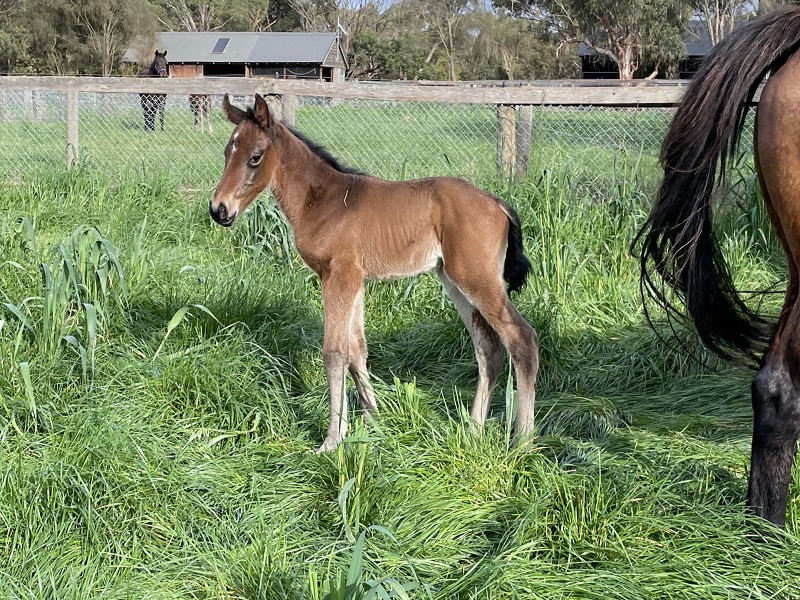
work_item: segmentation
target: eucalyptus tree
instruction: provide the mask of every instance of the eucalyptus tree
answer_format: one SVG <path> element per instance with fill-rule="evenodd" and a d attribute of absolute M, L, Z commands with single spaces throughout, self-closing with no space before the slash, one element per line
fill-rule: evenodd
<path fill-rule="evenodd" d="M 664 62 L 677 60 L 685 50 L 684 45 L 685 24 L 690 16 L 691 10 L 686 0 L 593 0 L 589 2 L 582 0 L 492 0 L 495 6 L 506 10 L 513 15 L 545 23 L 566 43 L 582 42 L 599 55 L 607 58 L 618 65 L 620 79 L 632 79 L 638 68 L 649 61 L 658 68 Z"/>

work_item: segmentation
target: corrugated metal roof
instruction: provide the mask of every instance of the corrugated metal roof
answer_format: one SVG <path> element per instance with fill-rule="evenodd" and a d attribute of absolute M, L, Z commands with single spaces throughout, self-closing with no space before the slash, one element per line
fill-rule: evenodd
<path fill-rule="evenodd" d="M 258 33 L 240 32 L 160 32 L 158 36 L 158 48 L 167 50 L 169 63 L 274 63 L 323 64 L 329 51 L 336 40 L 336 35 L 331 33 L 281 32 Z M 211 53 L 220 38 L 231 38 L 223 53 Z"/>
<path fill-rule="evenodd" d="M 329 51 L 336 40 L 336 35 L 332 33 L 287 33 L 277 32 L 263 34 L 258 38 L 250 58 L 250 62 L 305 63 L 323 63 Z"/>

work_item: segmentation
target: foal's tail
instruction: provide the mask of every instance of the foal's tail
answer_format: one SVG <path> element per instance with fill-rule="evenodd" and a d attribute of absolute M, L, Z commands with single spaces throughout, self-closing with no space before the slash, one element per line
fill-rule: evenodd
<path fill-rule="evenodd" d="M 641 246 L 641 296 L 649 295 L 674 316 L 682 313 L 667 293 L 664 282 L 673 288 L 684 304 L 703 342 L 712 350 L 727 358 L 734 349 L 753 357 L 768 344 L 771 331 L 766 322 L 746 305 L 736 290 L 712 229 L 712 195 L 715 185 L 724 181 L 726 164 L 737 148 L 750 103 L 758 85 L 768 71 L 778 69 L 800 46 L 800 7 L 794 6 L 777 10 L 734 31 L 709 53 L 683 97 L 663 144 L 661 155 L 664 176 L 654 208 L 633 242 L 633 247 Z"/>
<path fill-rule="evenodd" d="M 503 273 L 503 277 L 508 284 L 508 293 L 514 292 L 520 290 L 524 285 L 531 267 L 529 259 L 525 256 L 523 252 L 521 227 L 519 217 L 516 211 L 506 203 L 501 201 L 501 205 L 508 218 L 509 223 L 508 240 Z"/>

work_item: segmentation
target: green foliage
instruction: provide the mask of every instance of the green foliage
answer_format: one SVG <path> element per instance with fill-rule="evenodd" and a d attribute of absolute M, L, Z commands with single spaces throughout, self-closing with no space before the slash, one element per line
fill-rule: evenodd
<path fill-rule="evenodd" d="M 189 0 L 178 2 L 170 0 L 150 0 L 151 4 L 159 10 L 161 18 L 166 25 L 178 31 L 212 31 L 221 29 L 227 31 L 291 31 L 299 28 L 300 20 L 291 0 Z"/>
<path fill-rule="evenodd" d="M 37 262 L 41 276 L 40 295 L 29 296 L 16 304 L 8 298 L 0 308 L 0 312 L 15 317 L 18 325 L 15 346 L 17 350 L 26 333 L 31 337 L 30 343 L 45 356 L 59 356 L 62 347 L 71 347 L 79 354 L 84 380 L 88 377 L 89 369 L 94 375 L 95 355 L 99 335 L 105 327 L 108 301 L 116 305 L 108 309 L 125 309 L 126 299 L 125 277 L 114 246 L 94 228 L 81 226 L 72 233 L 66 241 L 51 249 L 45 261 L 39 262 L 34 223 L 24 217 L 12 233 L 9 245 L 18 249 L 18 261 L 11 260 L 7 263 L 29 275 Z"/>
<path fill-rule="evenodd" d="M 425 51 L 420 47 L 415 45 L 413 39 L 406 37 L 399 37 L 387 40 L 382 38 L 374 31 L 368 30 L 353 40 L 351 45 L 352 57 L 351 76 L 358 78 L 367 77 L 374 77 L 382 79 L 400 80 L 422 78 L 429 78 L 430 72 L 425 63 Z"/>
<path fill-rule="evenodd" d="M 4 45 L 8 48 L 19 48 L 18 53 L 24 51 L 26 55 L 14 57 L 9 54 L 5 61 L 8 69 L 15 72 L 25 68 L 48 74 L 70 75 L 84 73 L 102 75 L 108 75 L 116 70 L 120 58 L 135 37 L 153 33 L 157 24 L 156 13 L 148 0 L 73 0 L 66 2 L 55 0 L 21 0 L 10 20 L 15 35 Z"/>
<path fill-rule="evenodd" d="M 403 0 L 388 3 L 372 0 L 352 4 L 318 0 L 196 0 L 176 2 L 171 0 L 22 0 L 18 2 L 0 0 L 0 13 L 5 21 L 0 36 L 0 73 L 134 75 L 138 67 L 119 63 L 128 47 L 142 60 L 152 55 L 155 31 L 162 29 L 181 31 L 311 31 L 334 30 L 339 22 L 350 32 L 341 42 L 348 59 L 348 77 L 387 79 L 517 79 L 574 77 L 577 73 L 576 41 L 587 40 L 633 74 L 637 65 L 667 65 L 683 52 L 683 25 L 689 14 L 685 0 L 604 0 L 597 2 L 541 2 L 498 0 L 493 3 L 497 13 L 488 12 L 484 5 L 458 0 Z"/>
<path fill-rule="evenodd" d="M 618 65 L 621 79 L 631 79 L 638 67 L 645 64 L 658 66 L 677 60 L 685 50 L 683 41 L 685 26 L 691 12 L 685 0 L 598 0 L 590 3 L 580 0 L 545 0 L 540 2 L 529 0 L 493 0 L 493 5 L 508 11 L 513 14 L 546 23 L 565 40 L 579 40 L 588 44 L 603 58 L 609 59 Z"/>
<path fill-rule="evenodd" d="M 473 13 L 473 19 L 470 24 L 477 35 L 464 62 L 463 78 L 471 80 L 492 79 L 530 80 L 574 77 L 578 75 L 575 47 L 569 45 L 559 48 L 557 39 L 544 22 L 513 18 L 504 13 Z"/>

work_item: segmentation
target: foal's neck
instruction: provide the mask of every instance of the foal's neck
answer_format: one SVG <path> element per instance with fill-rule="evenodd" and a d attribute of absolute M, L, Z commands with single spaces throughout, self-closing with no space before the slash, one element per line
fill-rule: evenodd
<path fill-rule="evenodd" d="M 301 140 L 282 124 L 276 123 L 275 141 L 278 158 L 278 162 L 272 184 L 272 192 L 281 209 L 287 217 L 291 225 L 295 228 L 307 215 L 307 211 L 316 202 L 310 197 L 334 191 L 345 186 L 347 175 L 335 169 L 316 154 Z"/>

